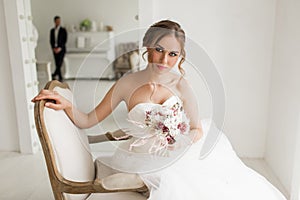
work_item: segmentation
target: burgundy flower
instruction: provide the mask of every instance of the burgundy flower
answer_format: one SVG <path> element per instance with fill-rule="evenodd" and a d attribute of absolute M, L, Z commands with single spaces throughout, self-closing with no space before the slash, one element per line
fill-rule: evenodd
<path fill-rule="evenodd" d="M 170 135 L 167 135 L 166 138 L 168 142 L 168 144 L 174 144 L 176 142 L 175 138 Z"/>
<path fill-rule="evenodd" d="M 169 128 L 165 126 L 162 128 L 163 133 L 164 132 L 169 132 Z"/>

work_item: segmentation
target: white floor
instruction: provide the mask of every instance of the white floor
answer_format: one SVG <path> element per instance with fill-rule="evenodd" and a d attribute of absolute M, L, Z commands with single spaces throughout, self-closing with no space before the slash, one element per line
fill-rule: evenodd
<path fill-rule="evenodd" d="M 0 152 L 0 200 L 46 200 L 54 199 L 51 188 L 43 156 L 44 155 L 40 152 L 34 155 L 24 155 L 14 152 Z M 87 112 L 93 108 L 100 100 L 113 83 L 109 81 L 67 81 L 74 93 L 77 105 L 80 109 Z M 264 176 L 284 194 L 288 197 L 287 193 L 282 185 L 274 175 L 264 160 L 262 159 L 243 158 L 244 163 Z M 116 129 L 116 116 L 112 115 L 104 121 L 101 126 L 96 126 L 95 128 L 87 130 L 88 134 L 93 134 L 106 131 L 107 130 L 112 130 Z"/>
<path fill-rule="evenodd" d="M 52 200 L 54 199 L 48 177 L 48 174 L 42 153 L 40 152 L 34 155 L 23 155 L 18 153 L 12 152 L 0 152 L 0 200 Z M 267 165 L 264 160 L 260 159 L 252 159 L 247 158 L 243 159 L 244 163 L 255 170 L 264 176 L 274 185 L 280 190 L 287 196 L 286 192 L 279 181 L 274 175 Z"/>

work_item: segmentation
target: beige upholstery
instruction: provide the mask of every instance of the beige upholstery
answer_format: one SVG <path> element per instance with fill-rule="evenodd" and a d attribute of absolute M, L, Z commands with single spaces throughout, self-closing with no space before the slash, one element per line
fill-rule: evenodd
<path fill-rule="evenodd" d="M 132 192 L 126 192 L 120 193 L 121 192 L 117 193 L 113 193 L 115 194 L 107 193 L 94 193 L 90 195 L 87 199 L 88 200 L 145 200 L 146 198 L 140 194 Z"/>
<path fill-rule="evenodd" d="M 76 127 L 69 118 L 64 111 L 57 111 L 44 107 L 45 101 L 36 102 L 35 109 L 36 126 L 38 131 L 44 154 L 54 195 L 56 199 L 68 199 L 72 200 L 97 199 L 147 199 L 140 192 L 145 192 L 147 189 L 141 179 L 136 174 L 115 174 L 109 167 L 103 168 L 98 160 L 94 165 L 89 145 L 88 138 L 83 131 Z M 57 81 L 51 81 L 46 85 L 46 89 L 54 90 L 71 101 L 72 99 L 72 94 L 67 85 L 63 85 Z M 113 134 L 107 134 L 100 137 L 103 141 L 104 136 L 110 136 L 105 138 L 106 141 L 110 139 L 113 140 Z M 99 141 L 101 140 L 93 138 L 94 141 Z M 90 193 L 102 193 L 100 194 L 94 194 L 90 195 Z M 96 170 L 95 166 L 99 168 Z"/>
<path fill-rule="evenodd" d="M 52 109 L 46 108 L 44 110 L 44 120 L 48 122 L 45 125 L 48 131 L 49 137 L 52 142 L 54 152 L 59 172 L 63 175 L 62 176 L 70 180 L 79 181 L 90 181 L 94 179 L 95 173 L 93 159 L 91 155 L 87 137 L 84 132 L 76 127 L 68 117 L 63 110 L 57 111 Z M 57 87 L 53 89 L 66 97 L 71 95 L 70 91 L 66 89 L 61 89 Z"/>
<path fill-rule="evenodd" d="M 102 184 L 104 188 L 108 190 L 119 189 L 131 189 L 143 187 L 144 184 L 137 174 L 119 173 L 117 173 L 110 176 L 106 177 L 102 179 Z"/>
<path fill-rule="evenodd" d="M 48 123 L 45 124 L 47 130 L 49 134 L 49 138 L 52 142 L 54 154 L 58 170 L 65 179 L 76 181 L 93 181 L 95 176 L 95 171 L 92 157 L 90 153 L 88 148 L 87 137 L 81 137 L 79 136 L 85 134 L 73 125 L 64 111 L 55 111 L 49 108 L 45 108 L 44 113 L 44 118 Z M 85 199 L 87 195 L 75 195 L 65 194 L 66 199 Z M 69 196 L 73 196 L 72 198 Z"/>

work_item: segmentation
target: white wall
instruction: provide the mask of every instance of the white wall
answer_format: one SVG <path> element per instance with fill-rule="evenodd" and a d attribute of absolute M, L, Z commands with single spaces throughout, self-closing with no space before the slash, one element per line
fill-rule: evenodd
<path fill-rule="evenodd" d="M 13 88 L 12 81 L 11 68 L 9 59 L 8 48 L 7 36 L 5 20 L 3 0 L 0 0 L 0 42 L 1 46 L 0 51 L 0 67 L 1 71 L 0 76 L 0 97 L 1 95 L 0 104 L 0 108 L 1 112 L 0 119 L 0 151 L 18 151 L 19 147 L 17 123 Z"/>
<path fill-rule="evenodd" d="M 272 73 L 270 100 L 270 117 L 267 142 L 266 159 L 269 164 L 279 177 L 286 189 L 290 192 L 291 186 L 293 168 L 295 161 L 294 155 L 295 151 L 297 134 L 299 134 L 298 129 L 298 120 L 300 109 L 300 60 L 300 28 L 299 24 L 300 14 L 300 2 L 291 0 L 278 0 L 277 6 L 276 27 L 275 31 L 274 50 Z"/>
<path fill-rule="evenodd" d="M 298 124 L 297 137 L 295 145 L 295 154 L 293 158 L 294 159 L 293 170 L 291 187 L 290 191 L 291 196 L 291 200 L 299 200 L 300 198 L 300 170 L 299 172 L 300 166 L 300 109 L 299 111 Z"/>
<path fill-rule="evenodd" d="M 154 20 L 167 19 L 178 21 L 186 31 L 187 36 L 206 49 L 209 56 L 211 57 L 220 73 L 224 83 L 226 98 L 226 115 L 224 131 L 231 141 L 239 156 L 254 157 L 263 157 L 265 152 L 266 135 L 268 116 L 268 108 L 269 86 L 272 57 L 272 49 L 276 2 L 275 0 L 251 0 L 247 1 L 233 0 L 222 1 L 220 0 L 202 1 L 190 0 L 183 1 L 165 0 L 166 1 L 154 0 Z"/>
<path fill-rule="evenodd" d="M 76 25 L 78 27 L 80 22 L 86 18 L 94 20 L 98 23 L 102 22 L 106 25 L 111 25 L 114 29 L 115 35 L 127 31 L 138 28 L 138 21 L 134 18 L 138 13 L 138 0 L 132 0 L 128 1 L 120 0 L 84 0 L 86 1 L 78 0 L 31 0 L 32 8 L 33 22 L 38 29 L 39 35 L 38 45 L 36 51 L 36 56 L 38 60 L 52 61 L 54 63 L 49 41 L 50 29 L 54 26 L 53 17 L 57 15 L 61 16 L 62 25 L 68 28 L 72 25 Z M 136 41 L 136 39 L 133 35 L 133 38 L 117 38 L 116 44 L 120 42 L 132 41 Z"/>

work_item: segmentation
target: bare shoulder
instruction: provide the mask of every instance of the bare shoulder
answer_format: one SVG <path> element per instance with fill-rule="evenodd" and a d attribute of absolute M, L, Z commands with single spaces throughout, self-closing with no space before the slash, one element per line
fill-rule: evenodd
<path fill-rule="evenodd" d="M 186 78 L 182 76 L 181 75 L 178 79 L 177 85 L 177 89 L 178 89 L 180 93 L 185 93 L 191 91 L 191 87 L 188 81 L 187 79 L 186 81 Z"/>
<path fill-rule="evenodd" d="M 128 93 L 130 93 L 133 88 L 135 88 L 136 85 L 140 78 L 140 72 L 135 72 L 133 73 L 127 74 L 121 77 L 115 84 L 115 91 L 116 91 L 121 94 L 124 99 L 126 97 Z"/>
<path fill-rule="evenodd" d="M 184 104 L 187 102 L 194 102 L 196 96 L 195 95 L 194 91 L 191 86 L 189 82 L 185 77 L 181 76 L 180 77 L 177 82 L 176 87 L 179 93 L 180 97 Z"/>
<path fill-rule="evenodd" d="M 143 72 L 139 71 L 138 72 L 130 73 L 126 74 L 120 78 L 117 82 L 120 84 L 123 84 L 129 82 L 133 82 L 137 81 L 140 76 L 140 74 Z"/>

